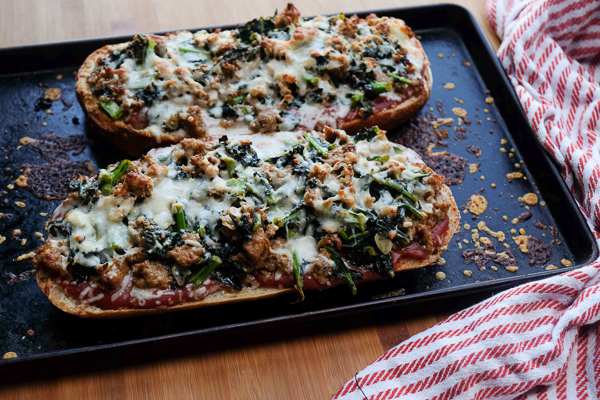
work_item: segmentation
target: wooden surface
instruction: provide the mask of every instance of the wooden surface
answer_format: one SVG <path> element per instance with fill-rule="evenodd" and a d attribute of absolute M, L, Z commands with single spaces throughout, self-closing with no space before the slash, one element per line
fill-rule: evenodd
<path fill-rule="evenodd" d="M 414 310 L 407 316 L 396 310 L 390 311 L 384 320 L 374 315 L 364 315 L 335 323 L 328 321 L 315 322 L 302 333 L 288 340 L 282 330 L 273 329 L 273 340 L 264 337 L 246 338 L 241 345 L 234 339 L 230 343 L 220 343 L 216 350 L 205 350 L 183 357 L 175 357 L 85 374 L 69 375 L 54 380 L 37 380 L 0 388 L 0 399 L 171 399 L 201 398 L 239 399 L 328 399 L 348 380 L 388 349 L 435 324 L 466 304 L 451 304 L 443 310 Z M 157 31 L 173 30 L 243 22 L 261 15 L 269 15 L 285 6 L 285 1 L 260 0 L 250 1 L 239 0 L 217 1 L 183 0 L 156 1 L 132 0 L 1 0 L 0 47 L 5 47 Z M 297 6 L 304 15 L 311 15 L 388 8 L 436 3 L 432 1 L 400 0 L 372 0 L 368 2 L 352 0 L 298 1 Z M 484 0 L 457 0 L 452 2 L 465 6 L 475 15 L 495 48 L 500 44 L 485 22 Z"/>

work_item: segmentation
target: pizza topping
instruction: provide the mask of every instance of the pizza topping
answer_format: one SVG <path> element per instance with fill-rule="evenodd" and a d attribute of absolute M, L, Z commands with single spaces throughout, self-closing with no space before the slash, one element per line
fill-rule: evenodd
<path fill-rule="evenodd" d="M 95 179 L 80 176 L 69 184 L 70 197 L 56 212 L 49 226 L 50 237 L 35 257 L 33 264 L 52 273 L 64 287 L 82 276 L 99 287 L 89 290 L 84 296 L 92 304 L 110 308 L 126 303 L 135 307 L 149 307 L 149 298 L 164 304 L 183 301 L 171 298 L 181 290 L 196 299 L 199 290 L 239 290 L 248 286 L 295 287 L 303 298 L 304 289 L 319 288 L 346 282 L 355 293 L 357 281 L 394 275 L 394 263 L 401 259 L 424 259 L 436 252 L 449 228 L 447 213 L 451 202 L 439 195 L 444 180 L 426 167 L 413 151 L 387 141 L 384 132 L 376 128 L 365 129 L 352 139 L 343 132 L 327 128 L 323 134 L 283 132 L 265 135 L 240 136 L 210 141 L 186 139 L 172 148 L 158 149 L 138 161 L 125 160 L 99 173 Z"/>
<path fill-rule="evenodd" d="M 214 132 L 251 130 L 255 132 L 290 131 L 300 126 L 311 129 L 333 126 L 355 118 L 367 118 L 376 110 L 384 110 L 422 90 L 427 59 L 411 31 L 401 20 L 371 15 L 366 18 L 335 16 L 303 20 L 295 7 L 289 4 L 283 12 L 273 17 L 256 19 L 231 30 L 209 32 L 205 30 L 194 33 L 182 31 L 161 36 L 153 35 L 138 35 L 130 42 L 112 46 L 110 56 L 98 56 L 95 68 L 89 71 L 87 82 L 102 109 L 112 120 L 126 122 L 136 129 L 144 129 L 159 140 L 164 133 L 178 138 L 204 136 L 204 126 Z M 193 127 L 199 120 L 202 127 L 199 131 Z M 196 114 L 190 111 L 196 106 Z"/>

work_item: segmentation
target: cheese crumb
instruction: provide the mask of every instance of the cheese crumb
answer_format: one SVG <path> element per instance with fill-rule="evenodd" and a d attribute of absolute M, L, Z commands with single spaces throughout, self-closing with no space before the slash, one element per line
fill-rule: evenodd
<path fill-rule="evenodd" d="M 512 238 L 519 248 L 522 253 L 528 253 L 527 242 L 528 244 L 528 236 L 520 235 Z"/>
<path fill-rule="evenodd" d="M 467 115 L 467 111 L 464 109 L 459 107 L 455 107 L 451 109 L 452 113 L 462 118 L 466 117 Z"/>
<path fill-rule="evenodd" d="M 494 183 L 492 183 L 491 186 L 492 188 L 496 188 L 496 184 Z"/>
<path fill-rule="evenodd" d="M 32 252 L 27 253 L 19 256 L 17 257 L 17 261 L 21 261 L 27 259 L 33 258 L 35 256 L 35 252 L 32 251 Z"/>
<path fill-rule="evenodd" d="M 470 277 L 472 276 L 473 272 L 469 270 L 464 270 L 463 273 L 465 276 Z"/>
<path fill-rule="evenodd" d="M 508 266 L 504 268 L 506 269 L 506 270 L 511 272 L 515 272 L 520 268 L 517 266 Z"/>
<path fill-rule="evenodd" d="M 486 103 L 488 104 L 492 104 L 494 101 L 493 97 L 487 97 L 485 100 Z"/>
<path fill-rule="evenodd" d="M 573 266 L 573 262 L 569 260 L 565 259 L 563 259 L 562 258 L 561 263 L 564 267 L 568 267 Z"/>
<path fill-rule="evenodd" d="M 6 239 L 7 238 L 1 235 L 0 236 L 0 244 L 2 244 Z"/>
<path fill-rule="evenodd" d="M 494 271 L 498 271 L 498 268 L 495 266 L 491 266 L 491 269 Z"/>
<path fill-rule="evenodd" d="M 513 218 L 511 222 L 514 226 L 515 225 L 519 222 L 518 218 Z"/>
<path fill-rule="evenodd" d="M 22 145 L 27 145 L 31 143 L 35 143 L 39 141 L 39 140 L 30 137 L 24 136 L 26 137 L 22 137 L 19 141 Z"/>
<path fill-rule="evenodd" d="M 470 229 L 470 225 L 467 223 L 466 222 L 463 226 L 465 230 L 469 230 Z"/>
<path fill-rule="evenodd" d="M 446 274 L 444 272 L 440 271 L 439 270 L 436 274 L 436 279 L 440 280 L 441 281 L 445 279 L 446 279 Z"/>
<path fill-rule="evenodd" d="M 5 359 L 16 358 L 17 356 L 18 355 L 14 352 L 7 352 L 3 355 L 3 359 Z"/>
<path fill-rule="evenodd" d="M 40 212 L 39 215 L 43 217 L 45 217 L 49 214 L 45 212 L 44 212 Z"/>
<path fill-rule="evenodd" d="M 28 184 L 27 179 L 24 175 L 20 175 L 15 181 L 16 185 L 20 187 L 27 187 Z"/>
<path fill-rule="evenodd" d="M 56 101 L 59 100 L 62 96 L 61 89 L 59 88 L 50 88 L 45 91 L 44 96 L 47 100 L 48 99 L 52 101 Z"/>
<path fill-rule="evenodd" d="M 519 231 L 520 234 L 523 235 L 526 233 L 525 230 L 526 229 L 520 228 Z"/>
<path fill-rule="evenodd" d="M 480 164 L 472 163 L 469 166 L 469 174 L 473 174 L 477 172 L 480 166 Z"/>
<path fill-rule="evenodd" d="M 509 179 L 516 179 L 524 177 L 522 176 L 524 175 L 520 172 L 513 172 L 505 175 Z"/>
<path fill-rule="evenodd" d="M 491 240 L 487 237 L 481 237 L 479 241 L 485 245 L 491 244 Z"/>
<path fill-rule="evenodd" d="M 15 201 L 15 205 L 16 205 L 21 208 L 27 207 L 26 206 L 25 202 L 17 201 Z"/>
<path fill-rule="evenodd" d="M 7 189 L 12 190 L 14 189 L 14 184 L 10 183 L 12 184 L 8 184 L 7 186 Z"/>
<path fill-rule="evenodd" d="M 444 258 L 440 257 L 437 262 L 437 264 L 441 266 L 446 264 L 446 260 Z"/>
<path fill-rule="evenodd" d="M 505 215 L 501 217 L 503 218 L 502 219 L 505 221 L 509 220 L 507 219 L 509 218 Z"/>
<path fill-rule="evenodd" d="M 21 246 L 25 246 L 27 242 L 27 239 L 22 239 L 21 242 Z"/>
<path fill-rule="evenodd" d="M 449 82 L 448 84 L 447 82 L 444 86 L 445 89 L 450 90 L 454 89 L 455 87 L 454 83 Z"/>
<path fill-rule="evenodd" d="M 547 270 L 554 270 L 558 268 L 556 265 L 550 264 L 544 269 Z"/>
<path fill-rule="evenodd" d="M 484 221 L 480 221 L 477 225 L 478 229 L 487 233 L 491 236 L 498 239 L 499 242 L 502 243 L 505 241 L 505 233 L 501 231 L 497 231 L 497 232 L 493 231 L 488 227 Z"/>
<path fill-rule="evenodd" d="M 528 193 L 523 196 L 523 200 L 526 204 L 530 206 L 534 206 L 538 204 L 538 198 L 536 194 L 532 193 Z"/>
<path fill-rule="evenodd" d="M 480 215 L 486 211 L 488 204 L 487 200 L 484 196 L 477 194 L 473 194 L 470 198 L 468 202 L 468 209 L 472 214 L 476 215 Z"/>
<path fill-rule="evenodd" d="M 507 140 L 503 138 L 504 139 L 501 139 L 500 143 L 503 145 L 507 144 L 508 142 Z"/>

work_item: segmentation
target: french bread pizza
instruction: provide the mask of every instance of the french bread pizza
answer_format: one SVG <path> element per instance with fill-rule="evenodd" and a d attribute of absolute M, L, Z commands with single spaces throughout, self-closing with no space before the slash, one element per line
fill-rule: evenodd
<path fill-rule="evenodd" d="M 78 71 L 76 82 L 77 95 L 90 124 L 103 140 L 131 155 L 139 156 L 151 148 L 174 144 L 185 138 L 200 138 L 210 134 L 306 130 L 321 130 L 325 126 L 343 129 L 350 135 L 365 127 L 377 126 L 388 129 L 404 122 L 419 111 L 430 97 L 432 78 L 427 56 L 411 29 L 400 19 L 370 15 L 365 18 L 338 16 L 302 19 L 294 5 L 288 4 L 284 11 L 272 17 L 253 20 L 234 29 L 196 32 L 181 31 L 163 35 L 138 35 L 130 42 L 104 46 L 90 55 Z"/>
<path fill-rule="evenodd" d="M 323 132 L 282 132 L 187 139 L 169 147 L 156 149 L 136 161 L 124 160 L 100 171 L 96 177 L 79 176 L 69 183 L 69 196 L 56 210 L 47 225 L 48 237 L 33 259 L 40 288 L 57 307 L 69 313 L 84 317 L 117 317 L 197 307 L 255 299 L 295 292 L 303 299 L 306 291 L 325 289 L 345 283 L 354 294 L 359 283 L 391 278 L 399 271 L 426 266 L 438 259 L 451 239 L 460 218 L 456 204 L 443 178 L 426 166 L 415 152 L 387 140 L 384 132 L 375 127 L 362 129 L 353 137 L 340 130 L 325 127 Z"/>

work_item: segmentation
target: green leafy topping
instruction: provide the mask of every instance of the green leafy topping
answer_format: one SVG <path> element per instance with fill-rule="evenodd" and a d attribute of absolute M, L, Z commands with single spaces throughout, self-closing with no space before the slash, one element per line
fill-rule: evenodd
<path fill-rule="evenodd" d="M 308 141 L 314 149 L 318 151 L 323 157 L 327 157 L 328 156 L 328 152 L 318 144 L 316 140 L 310 136 L 305 133 L 303 133 L 303 137 L 308 140 Z"/>
<path fill-rule="evenodd" d="M 356 144 L 360 141 L 365 140 L 370 141 L 378 135 L 381 130 L 376 126 L 372 127 L 366 128 L 364 128 L 358 131 L 358 133 L 354 136 L 354 140 Z"/>
<path fill-rule="evenodd" d="M 329 246 L 324 246 L 324 247 L 330 255 L 332 259 L 335 263 L 338 268 L 339 268 L 346 279 L 348 285 L 351 289 L 353 295 L 356 295 L 357 291 L 356 285 L 350 272 L 345 264 L 339 255 L 336 250 Z"/>
<path fill-rule="evenodd" d="M 317 76 L 308 72 L 305 72 L 302 74 L 302 78 L 309 83 L 316 86 L 319 81 L 321 79 Z"/>
<path fill-rule="evenodd" d="M 300 301 L 304 300 L 305 296 L 303 292 L 303 280 L 300 262 L 299 263 L 298 257 L 296 252 L 294 251 L 292 255 L 293 261 L 293 269 L 296 282 L 296 288 L 299 293 L 300 297 Z"/>
<path fill-rule="evenodd" d="M 364 88 L 370 93 L 375 94 L 379 94 L 391 91 L 393 87 L 392 83 L 388 82 L 377 82 L 375 81 L 370 84 L 370 88 L 368 85 Z"/>
<path fill-rule="evenodd" d="M 262 221 L 261 216 L 259 213 L 255 213 L 253 214 L 254 220 L 253 231 L 255 231 L 259 229 L 262 225 Z"/>
<path fill-rule="evenodd" d="M 383 155 L 374 157 L 372 160 L 375 161 L 377 161 L 383 164 L 389 161 L 389 155 L 385 154 Z"/>
<path fill-rule="evenodd" d="M 193 284 L 195 289 L 201 285 L 204 280 L 209 277 L 216 268 L 222 264 L 222 261 L 220 257 L 213 255 L 210 262 L 204 266 L 191 276 L 190 280 Z"/>
<path fill-rule="evenodd" d="M 300 204 L 293 209 L 287 216 L 282 219 L 276 217 L 273 222 L 276 226 L 282 227 L 289 222 L 296 220 L 299 217 L 303 210 L 303 204 Z"/>
<path fill-rule="evenodd" d="M 154 53 L 154 49 L 156 45 L 156 42 L 150 41 L 149 40 L 148 45 L 145 55 L 145 59 L 144 63 L 146 68 L 148 68 L 148 64 L 150 61 L 150 56 Z"/>
<path fill-rule="evenodd" d="M 179 47 L 179 51 L 183 52 L 184 53 L 189 53 L 202 54 L 208 57 L 210 57 L 211 53 L 210 51 L 204 49 L 194 48 Z"/>
<path fill-rule="evenodd" d="M 111 100 L 110 101 L 104 102 L 100 102 L 101 107 L 115 120 L 116 120 L 120 119 L 123 114 L 123 110 L 118 104 Z"/>
<path fill-rule="evenodd" d="M 230 178 L 234 178 L 236 176 L 235 169 L 236 168 L 235 161 L 234 159 L 224 157 L 223 159 L 222 159 L 225 164 Z"/>
<path fill-rule="evenodd" d="M 127 171 L 131 164 L 130 160 L 125 159 L 111 172 L 102 169 L 99 173 L 98 179 L 100 182 L 100 189 L 103 195 L 107 196 L 112 194 L 113 187 Z"/>
<path fill-rule="evenodd" d="M 175 213 L 176 225 L 176 229 L 179 231 L 185 231 L 187 227 L 186 221 L 185 219 L 184 206 L 181 204 L 175 204 L 174 207 L 176 211 Z"/>
<path fill-rule="evenodd" d="M 382 179 L 374 175 L 374 180 L 379 183 L 387 186 L 399 192 L 414 202 L 415 202 L 419 199 L 415 195 L 407 190 L 406 189 L 404 184 L 391 178 Z"/>
<path fill-rule="evenodd" d="M 273 30 L 275 26 L 273 18 L 266 18 L 261 17 L 261 18 L 253 20 L 245 24 L 240 25 L 238 28 L 238 36 L 241 42 L 250 44 L 257 39 L 257 34 L 266 35 Z"/>
<path fill-rule="evenodd" d="M 246 194 L 247 188 L 247 179 L 245 178 L 233 178 L 235 179 L 231 179 L 227 182 L 227 186 L 231 188 L 231 189 L 230 193 L 236 196 L 243 196 Z"/>
<path fill-rule="evenodd" d="M 397 81 L 407 84 L 412 85 L 414 84 L 414 82 L 404 77 L 398 75 L 391 72 L 386 73 L 392 78 Z"/>

